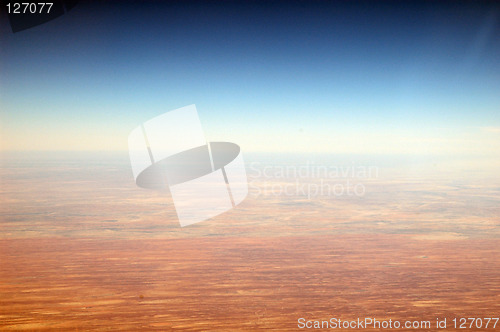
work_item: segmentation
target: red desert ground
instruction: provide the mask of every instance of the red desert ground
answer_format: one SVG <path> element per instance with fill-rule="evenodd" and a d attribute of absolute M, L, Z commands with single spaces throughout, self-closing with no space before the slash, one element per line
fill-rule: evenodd
<path fill-rule="evenodd" d="M 238 207 L 210 220 L 184 228 L 179 227 L 169 194 L 136 188 L 126 159 L 85 161 L 10 158 L 3 161 L 1 170 L 0 277 L 0 330 L 164 330 L 175 329 L 188 331 L 227 330 L 301 330 L 301 322 L 371 319 L 396 322 L 431 322 L 431 331 L 436 329 L 436 320 L 446 320 L 446 329 L 453 330 L 453 319 L 476 317 L 483 320 L 500 316 L 500 199 L 497 175 L 488 173 L 390 172 L 381 167 L 376 177 L 360 179 L 365 189 L 362 196 L 337 195 L 306 197 L 298 192 L 287 194 L 276 190 L 298 179 L 250 176 L 250 195 Z M 300 179 L 300 184 L 319 182 L 314 179 Z M 493 320 L 485 330 L 493 331 Z"/>

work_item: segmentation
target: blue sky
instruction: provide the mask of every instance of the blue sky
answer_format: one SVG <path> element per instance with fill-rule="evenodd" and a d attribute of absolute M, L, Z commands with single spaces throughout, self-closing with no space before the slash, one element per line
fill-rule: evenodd
<path fill-rule="evenodd" d="M 500 149 L 500 6 L 492 2 L 470 4 L 460 3 L 379 2 L 375 3 L 271 2 L 230 3 L 172 2 L 167 4 L 111 2 L 102 4 L 83 2 L 65 15 L 43 25 L 13 34 L 3 16 L 0 25 L 0 94 L 2 150 L 126 150 L 127 133 L 138 124 L 163 112 L 195 103 L 209 139 L 234 141 L 251 151 L 390 153 L 491 153 Z"/>

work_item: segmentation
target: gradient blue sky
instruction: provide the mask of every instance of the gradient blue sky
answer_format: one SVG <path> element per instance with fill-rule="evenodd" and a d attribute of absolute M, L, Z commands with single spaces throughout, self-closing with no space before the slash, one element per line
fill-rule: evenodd
<path fill-rule="evenodd" d="M 248 151 L 368 153 L 494 154 L 500 156 L 500 7 L 498 2 L 455 3 L 449 2 L 378 2 L 374 3 L 274 2 L 225 3 L 173 2 L 159 4 L 132 2 L 89 3 L 83 1 L 70 12 L 43 25 L 13 34 L 3 12 L 0 18 L 0 66 L 1 150 L 127 150 L 127 134 L 140 123 L 163 112 L 195 103 L 208 139 L 235 141 Z"/>

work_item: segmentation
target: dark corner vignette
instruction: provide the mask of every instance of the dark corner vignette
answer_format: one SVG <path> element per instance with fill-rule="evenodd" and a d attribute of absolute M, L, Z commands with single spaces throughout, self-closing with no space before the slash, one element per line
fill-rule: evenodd
<path fill-rule="evenodd" d="M 29 29 L 55 19 L 69 11 L 78 4 L 79 0 L 52 0 L 48 2 L 40 2 L 7 1 L 0 1 L 1 5 L 0 15 L 2 16 L 2 19 L 8 18 L 13 33 L 14 33 Z"/>

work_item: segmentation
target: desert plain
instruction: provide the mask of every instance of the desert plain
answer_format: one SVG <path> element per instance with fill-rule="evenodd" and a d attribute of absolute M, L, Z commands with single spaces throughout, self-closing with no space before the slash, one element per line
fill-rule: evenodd
<path fill-rule="evenodd" d="M 359 318 L 399 321 L 430 321 L 434 331 L 436 319 L 447 319 L 447 330 L 452 330 L 451 319 L 464 317 L 491 318 L 500 316 L 500 177 L 494 172 L 432 163 L 424 168 L 378 166 L 376 176 L 349 179 L 354 183 L 363 183 L 364 195 L 315 195 L 308 197 L 301 192 L 279 192 L 286 185 L 317 183 L 323 179 L 262 176 L 254 171 L 267 165 L 254 156 L 248 160 L 249 196 L 239 206 L 212 219 L 183 228 L 179 226 L 172 200 L 167 193 L 138 188 L 134 183 L 126 155 L 95 155 L 36 154 L 32 155 L 3 155 L 0 172 L 0 330 L 168 330 L 203 331 L 301 330 L 297 320 L 355 320 Z M 330 183 L 345 183 L 345 178 L 329 178 Z"/>

